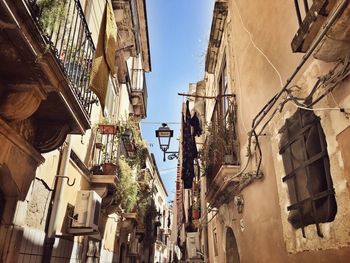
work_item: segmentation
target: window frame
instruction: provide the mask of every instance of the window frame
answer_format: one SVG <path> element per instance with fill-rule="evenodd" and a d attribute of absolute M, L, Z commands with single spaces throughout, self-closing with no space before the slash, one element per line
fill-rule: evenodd
<path fill-rule="evenodd" d="M 300 226 L 297 227 L 291 222 L 294 228 L 301 228 L 303 236 L 305 237 L 305 226 L 315 224 L 318 236 L 323 237 L 319 224 L 333 221 L 337 212 L 337 206 L 335 198 L 335 193 L 330 172 L 330 166 L 326 140 L 320 121 L 320 118 L 310 111 L 298 109 L 294 115 L 286 121 L 280 132 L 282 135 L 279 152 L 282 156 L 284 166 L 286 174 L 281 180 L 288 185 L 289 195 L 291 204 L 287 208 L 288 211 L 295 211 L 298 213 Z M 310 156 L 310 152 L 318 146 L 310 145 L 309 140 L 313 139 L 319 141 L 320 151 Z M 322 207 L 326 201 L 329 206 L 333 205 L 331 211 L 327 211 L 328 213 L 325 220 L 323 213 Z M 294 125 L 298 125 L 299 131 L 295 134 L 291 134 L 291 127 L 295 129 Z M 313 128 L 317 130 L 318 138 L 310 137 Z M 302 160 L 298 159 L 298 150 L 302 150 Z M 316 187 L 321 188 L 325 186 L 324 183 L 326 183 L 326 187 L 324 190 L 316 189 Z M 301 143 L 302 147 L 296 149 L 297 143 Z M 320 172 L 320 164 L 323 165 L 323 173 Z M 309 196 L 304 199 L 306 190 Z M 311 211 L 307 209 L 311 202 Z M 316 185 L 314 189 L 310 186 L 312 181 L 312 185 Z M 300 165 L 295 167 L 295 163 L 300 163 Z M 306 178 L 299 178 L 302 174 Z M 315 174 L 316 167 L 318 170 Z M 316 194 L 315 189 L 318 191 Z M 321 219 L 319 216 L 321 213 Z"/>

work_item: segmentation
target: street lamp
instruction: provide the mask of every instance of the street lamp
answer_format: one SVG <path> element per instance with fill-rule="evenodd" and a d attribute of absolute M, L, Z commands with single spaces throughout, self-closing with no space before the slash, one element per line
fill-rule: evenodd
<path fill-rule="evenodd" d="M 173 130 L 172 130 L 168 127 L 166 123 L 162 123 L 162 126 L 158 128 L 155 132 L 156 132 L 156 137 L 158 138 L 160 149 L 163 151 L 164 155 L 163 160 L 165 163 L 166 157 L 165 159 L 166 154 L 169 154 L 168 158 L 169 160 L 173 160 L 174 158 L 178 158 L 178 152 L 170 152 L 166 151 L 168 150 L 170 145 L 170 141 L 173 136 Z"/>

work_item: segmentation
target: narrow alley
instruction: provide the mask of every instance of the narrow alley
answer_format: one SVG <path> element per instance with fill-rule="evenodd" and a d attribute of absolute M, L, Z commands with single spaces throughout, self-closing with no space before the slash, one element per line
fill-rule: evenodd
<path fill-rule="evenodd" d="M 0 0 L 0 262 L 9 263 L 186 263 L 300 263 L 350 262 L 350 0 L 176 0 Z"/>

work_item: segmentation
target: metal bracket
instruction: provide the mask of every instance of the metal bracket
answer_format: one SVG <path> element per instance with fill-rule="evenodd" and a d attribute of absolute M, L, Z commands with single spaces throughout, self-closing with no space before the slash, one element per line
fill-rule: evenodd
<path fill-rule="evenodd" d="M 70 183 L 70 178 L 68 176 L 56 175 L 56 178 L 60 178 L 67 179 L 67 185 L 69 186 L 73 186 L 75 184 L 76 178 L 74 178 L 72 183 Z"/>
<path fill-rule="evenodd" d="M 166 154 L 170 154 L 167 156 L 168 160 L 172 160 L 176 158 L 177 160 L 178 158 L 179 152 L 171 152 L 163 151 L 164 153 L 163 161 L 165 162 L 166 158 Z"/>

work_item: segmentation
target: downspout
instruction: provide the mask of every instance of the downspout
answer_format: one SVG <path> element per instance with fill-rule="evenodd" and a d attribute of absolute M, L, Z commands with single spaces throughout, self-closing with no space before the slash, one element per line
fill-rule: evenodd
<path fill-rule="evenodd" d="M 45 228 L 45 236 L 43 252 L 42 263 L 47 263 L 51 261 L 51 257 L 55 240 L 56 231 L 57 227 L 58 215 L 58 211 L 60 211 L 61 202 L 61 198 L 63 194 L 63 180 L 65 179 L 59 176 L 66 176 L 71 150 L 71 135 L 68 135 L 65 143 L 60 151 L 59 162 L 57 171 L 57 175 L 54 180 L 54 186 L 50 200 Z"/>

